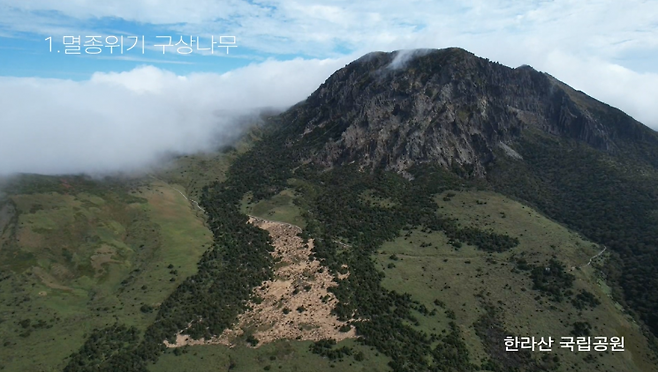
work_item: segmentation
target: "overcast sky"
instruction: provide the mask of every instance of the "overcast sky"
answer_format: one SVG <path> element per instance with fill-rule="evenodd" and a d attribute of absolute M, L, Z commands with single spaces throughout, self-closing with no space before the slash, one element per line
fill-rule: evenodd
<path fill-rule="evenodd" d="M 617 107 L 644 123 L 658 130 L 658 1 L 625 0 L 488 1 L 230 1 L 123 0 L 104 2 L 85 0 L 0 0 L 0 174 L 15 172 L 56 173 L 110 171 L 146 165 L 167 151 L 191 152 L 212 147 L 217 134 L 235 132 L 234 117 L 258 107 L 287 107 L 305 98 L 335 70 L 370 51 L 457 46 L 512 67 L 529 64 L 602 101 Z M 193 41 L 189 50 L 155 46 L 167 42 L 170 36 L 173 43 Z M 91 54 L 88 36 L 99 36 L 101 54 Z M 80 54 L 69 54 L 76 45 L 62 45 L 62 40 L 73 41 L 80 36 Z M 107 46 L 114 38 L 124 40 L 123 50 Z"/>

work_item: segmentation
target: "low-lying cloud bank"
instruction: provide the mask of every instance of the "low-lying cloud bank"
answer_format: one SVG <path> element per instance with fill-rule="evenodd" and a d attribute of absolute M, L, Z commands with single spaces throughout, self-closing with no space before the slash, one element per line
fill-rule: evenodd
<path fill-rule="evenodd" d="M 119 171 L 133 171 L 155 163 L 163 155 L 169 153 L 190 153 L 213 149 L 237 134 L 244 125 L 244 116 L 252 114 L 262 107 L 284 108 L 303 100 L 337 69 L 342 67 L 349 59 L 306 60 L 296 59 L 289 61 L 266 61 L 222 74 L 198 73 L 182 76 L 151 66 L 143 66 L 127 72 L 115 73 L 96 73 L 89 80 L 81 82 L 55 79 L 0 77 L 0 175 L 19 173 L 59 174 L 74 173 L 105 173 Z"/>
<path fill-rule="evenodd" d="M 53 79 L 0 77 L 0 176 L 16 173 L 56 174 L 130 172 L 154 164 L 165 154 L 178 153 L 185 154 L 217 148 L 236 136 L 245 127 L 245 116 L 253 115 L 262 107 L 285 108 L 304 99 L 336 70 L 353 60 L 354 55 L 335 59 L 298 59 L 287 61 L 270 60 L 221 74 L 199 73 L 182 76 L 151 66 L 143 66 L 127 72 L 115 73 L 96 73 L 87 81 L 76 81 Z M 658 75 L 651 73 L 639 73 L 596 59 L 582 60 L 568 54 L 553 52 L 541 58 L 529 54 L 527 59 L 534 67 L 552 74 L 566 83 L 624 111 L 657 130 L 658 109 L 654 101 Z M 407 60 L 424 51 L 401 51 L 393 67 L 403 67 Z"/>

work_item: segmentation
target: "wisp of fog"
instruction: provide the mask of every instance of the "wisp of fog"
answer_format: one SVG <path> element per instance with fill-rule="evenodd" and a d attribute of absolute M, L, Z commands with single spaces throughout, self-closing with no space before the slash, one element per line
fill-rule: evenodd
<path fill-rule="evenodd" d="M 386 68 L 393 70 L 401 69 L 405 68 L 408 62 L 417 57 L 420 57 L 430 53 L 434 49 L 407 49 L 397 51 L 392 61 Z"/>

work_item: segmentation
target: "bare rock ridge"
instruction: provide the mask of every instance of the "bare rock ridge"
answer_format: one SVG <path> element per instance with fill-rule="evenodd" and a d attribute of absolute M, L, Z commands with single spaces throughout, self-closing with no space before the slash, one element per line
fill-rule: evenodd
<path fill-rule="evenodd" d="M 622 112 L 573 89 L 549 75 L 525 66 L 510 68 L 458 48 L 438 50 L 399 51 L 390 53 L 376 52 L 365 55 L 336 72 L 304 101 L 282 115 L 283 122 L 292 123 L 292 132 L 288 144 L 295 143 L 308 150 L 300 153 L 301 158 L 329 167 L 355 161 L 365 167 L 401 171 L 420 163 L 437 163 L 449 168 L 459 169 L 466 175 L 481 177 L 486 173 L 486 165 L 495 159 L 495 149 L 502 147 L 508 155 L 515 138 L 532 129 L 565 138 L 583 142 L 601 151 L 616 153 L 628 142 L 644 142 L 655 148 L 658 143 L 658 134 Z"/>

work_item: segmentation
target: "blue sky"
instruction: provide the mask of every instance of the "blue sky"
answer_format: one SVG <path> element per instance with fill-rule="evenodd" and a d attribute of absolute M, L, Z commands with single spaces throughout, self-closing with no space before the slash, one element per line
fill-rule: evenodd
<path fill-rule="evenodd" d="M 170 24 L 164 25 L 144 23 L 134 20 L 126 20 L 112 16 L 89 19 L 77 19 L 66 16 L 59 11 L 35 11 L 27 13 L 10 8 L 10 12 L 26 18 L 42 17 L 64 26 L 13 30 L 9 26 L 0 35 L 0 57 L 4 62 L 0 68 L 0 75 L 7 76 L 57 78 L 79 80 L 89 79 L 94 72 L 113 72 L 128 71 L 145 64 L 159 67 L 183 75 L 195 72 L 209 72 L 222 73 L 256 62 L 260 62 L 273 55 L 241 45 L 241 41 L 228 24 L 217 33 L 202 32 L 185 34 L 179 29 L 186 25 Z M 274 57 L 281 59 L 290 59 L 304 54 L 288 55 L 283 52 Z"/>
<path fill-rule="evenodd" d="M 102 2 L 87 0 L 0 0 L 0 131 L 0 174 L 14 172 L 46 173 L 113 170 L 151 163 L 162 153 L 206 150 L 217 144 L 208 137 L 237 131 L 236 117 L 249 114 L 259 107 L 287 107 L 305 98 L 335 70 L 370 51 L 459 46 L 479 55 L 513 67 L 526 64 L 547 72 L 570 85 L 623 110 L 654 129 L 658 123 L 658 1 L 583 0 L 525 1 L 493 0 L 441 1 L 313 1 L 121 0 Z M 192 53 L 183 55 L 170 46 L 164 54 L 159 46 L 171 36 L 173 42 L 199 40 L 199 47 L 207 48 L 212 37 L 217 44 L 213 53 L 192 47 Z M 66 54 L 62 38 L 80 37 L 80 55 Z M 136 35 L 139 45 L 121 54 L 117 46 L 110 55 L 108 41 L 124 37 L 124 50 L 133 44 Z M 102 53 L 94 55 L 85 52 L 90 36 L 100 36 Z M 228 53 L 218 44 L 220 36 L 235 36 L 235 45 Z M 39 148 L 47 157 L 15 156 L 33 148 Z"/>

